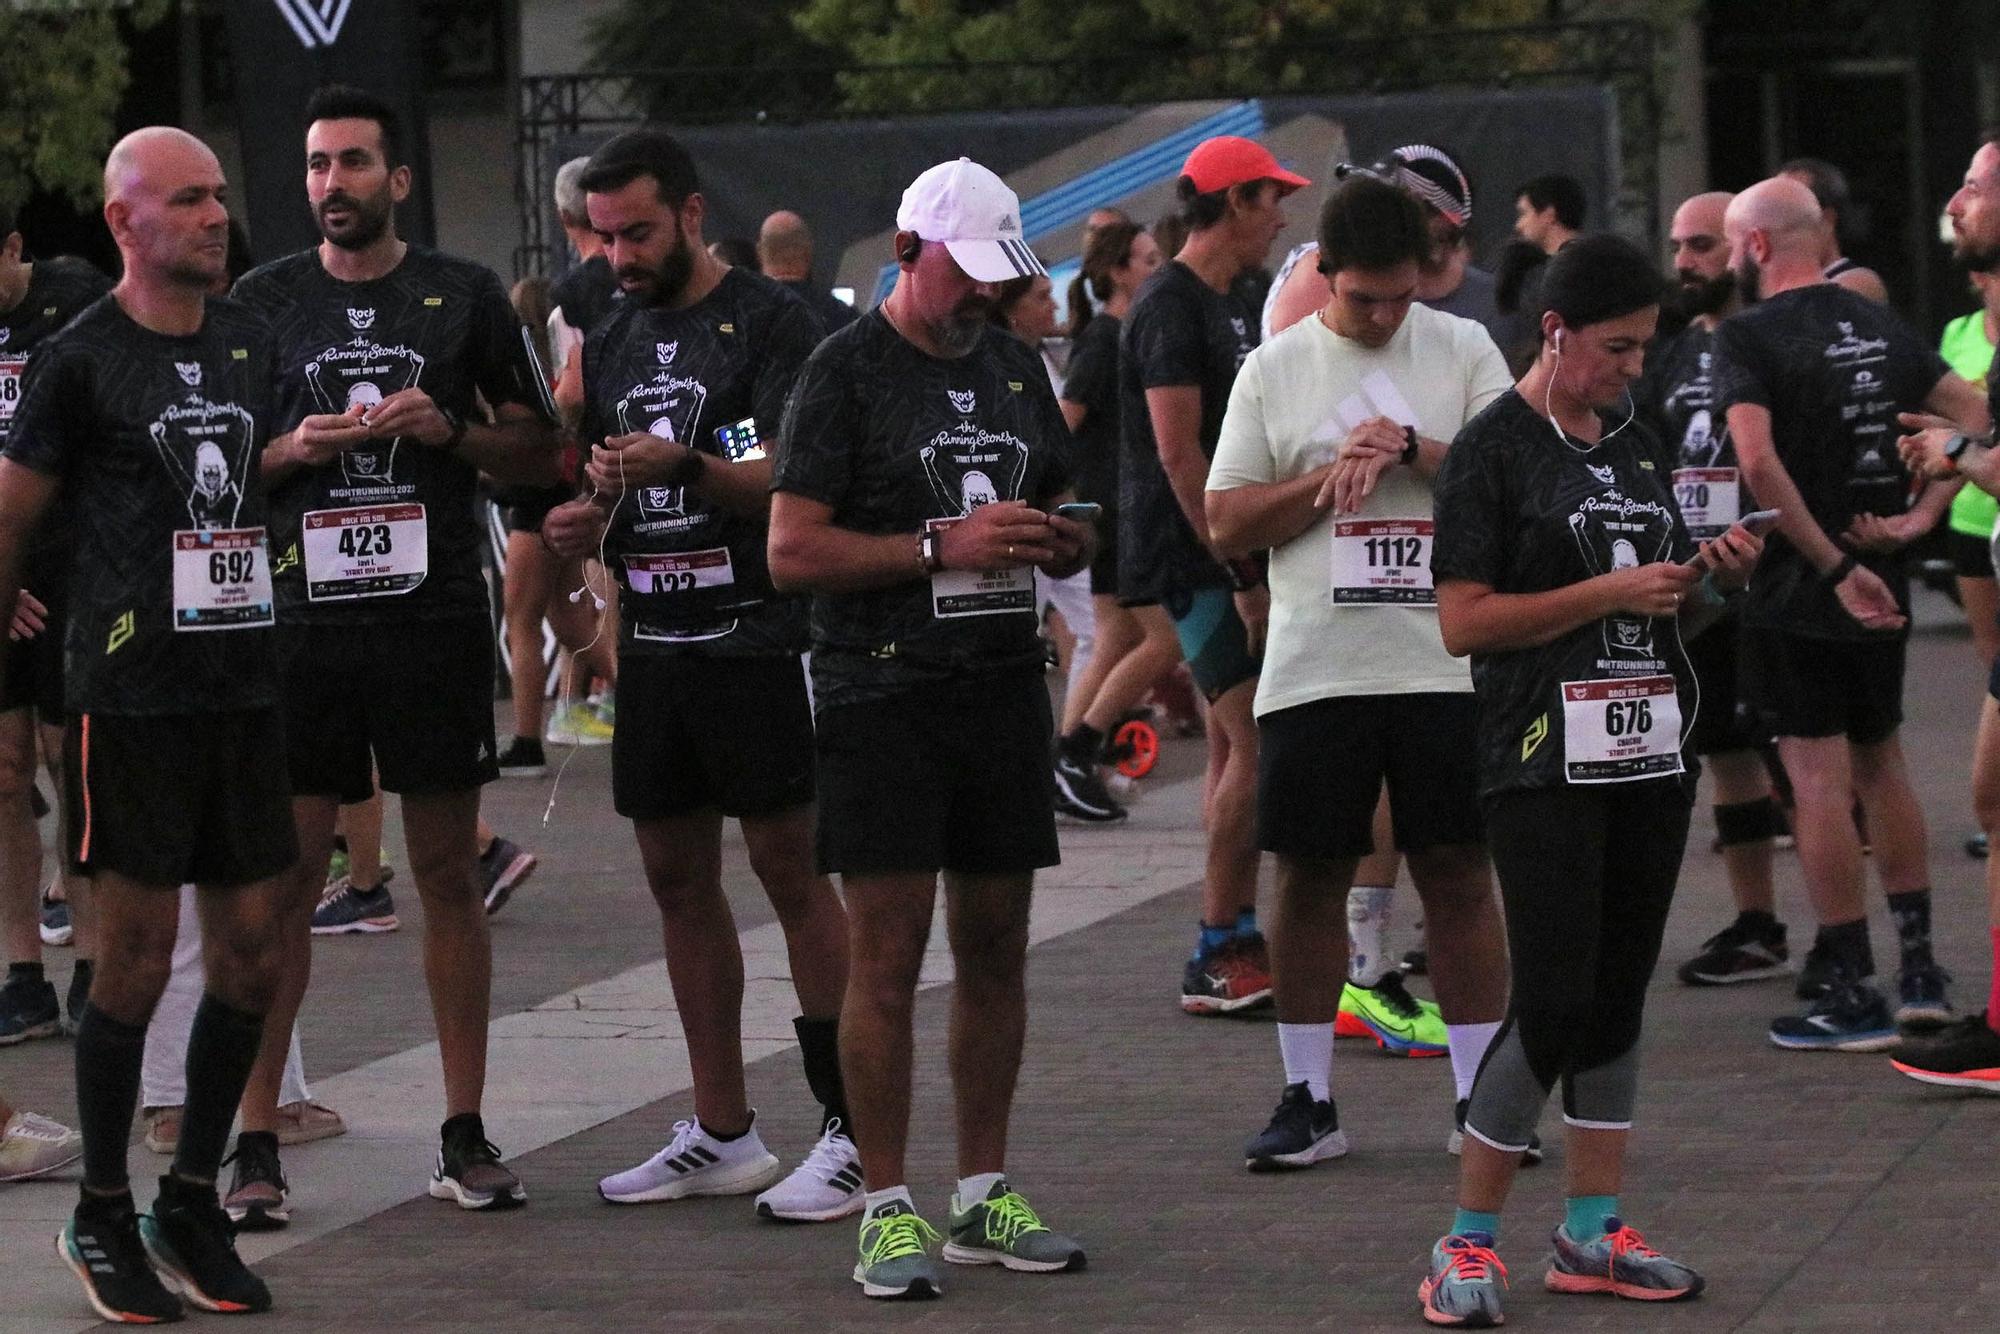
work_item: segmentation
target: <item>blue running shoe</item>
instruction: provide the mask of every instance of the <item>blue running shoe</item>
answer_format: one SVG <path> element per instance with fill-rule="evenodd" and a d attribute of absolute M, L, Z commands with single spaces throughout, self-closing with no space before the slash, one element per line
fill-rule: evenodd
<path fill-rule="evenodd" d="M 1625 1299 L 1660 1302 L 1684 1300 L 1700 1295 L 1706 1281 L 1692 1269 L 1655 1251 L 1635 1229 L 1614 1216 L 1604 1219 L 1607 1235 L 1589 1243 L 1574 1242 L 1560 1226 L 1553 1233 L 1554 1252 L 1544 1283 L 1550 1291 L 1569 1294 L 1609 1293 Z"/>
<path fill-rule="evenodd" d="M 1425 1320 L 1432 1325 L 1465 1328 L 1493 1328 L 1504 1324 L 1501 1295 L 1506 1285 L 1506 1271 L 1493 1249 L 1493 1237 L 1485 1233 L 1473 1232 L 1462 1235 L 1446 1235 L 1435 1244 L 1431 1257 L 1430 1276 L 1420 1285 L 1419 1294 Z"/>
<path fill-rule="evenodd" d="M 1848 1052 L 1877 1052 L 1891 1049 L 1899 1043 L 1898 1027 L 1882 995 L 1869 983 L 1840 979 L 1801 1016 L 1781 1016 L 1769 1025 L 1769 1039 L 1774 1045 L 1791 1050 L 1822 1050 Z"/>

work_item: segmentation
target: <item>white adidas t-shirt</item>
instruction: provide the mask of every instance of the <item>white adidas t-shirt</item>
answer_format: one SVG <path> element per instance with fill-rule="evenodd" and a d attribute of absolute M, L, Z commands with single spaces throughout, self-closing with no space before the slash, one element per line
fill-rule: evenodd
<path fill-rule="evenodd" d="M 1330 509 L 1303 534 L 1271 552 L 1272 606 L 1267 648 L 1254 708 L 1258 716 L 1317 699 L 1354 695 L 1471 691 L 1469 665 L 1446 654 L 1439 632 L 1429 574 L 1431 486 L 1410 468 L 1391 466 L 1357 515 L 1336 520 Z M 1477 323 L 1415 304 L 1391 342 L 1376 350 L 1336 335 L 1316 316 L 1303 319 L 1251 353 L 1236 378 L 1207 483 L 1209 491 L 1290 480 L 1329 463 L 1352 427 L 1372 416 L 1385 416 L 1431 439 L 1452 440 L 1467 421 L 1512 385 L 1493 338 Z"/>

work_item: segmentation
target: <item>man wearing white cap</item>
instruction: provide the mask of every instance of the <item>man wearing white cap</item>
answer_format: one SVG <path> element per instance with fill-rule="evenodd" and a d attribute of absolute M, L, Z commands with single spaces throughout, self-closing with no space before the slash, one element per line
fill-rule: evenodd
<path fill-rule="evenodd" d="M 1035 352 L 988 325 L 999 283 L 1044 271 L 1023 237 L 1017 195 L 989 170 L 964 158 L 928 169 L 906 190 L 896 220 L 897 285 L 880 307 L 824 340 L 801 372 L 785 417 L 773 485 L 768 568 L 778 588 L 812 591 L 812 663 L 819 772 L 819 870 L 842 875 L 851 926 L 851 967 L 840 1022 L 840 1058 L 868 1191 L 855 1278 L 870 1297 L 930 1297 L 942 1289 L 928 1246 L 940 1236 L 918 1216 L 903 1175 L 911 1089 L 913 1001 L 942 870 L 956 977 L 950 1058 L 958 1116 L 958 1181 L 943 1258 L 1037 1272 L 1082 1268 L 1082 1248 L 1046 1228 L 1003 1174 L 1009 1110 L 1025 1032 L 1024 964 L 1033 871 L 1059 861 L 1048 764 L 1052 727 L 1036 630 L 1034 570 L 1060 579 L 1088 566 L 1096 543 L 1090 527 L 1054 512 L 1070 498 L 1070 437 Z"/>

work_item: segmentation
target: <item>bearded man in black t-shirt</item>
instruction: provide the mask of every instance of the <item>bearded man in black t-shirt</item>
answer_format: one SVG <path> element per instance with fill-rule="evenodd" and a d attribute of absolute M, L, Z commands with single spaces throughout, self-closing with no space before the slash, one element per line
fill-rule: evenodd
<path fill-rule="evenodd" d="M 478 480 L 482 472 L 503 483 L 551 484 L 558 476 L 546 377 L 496 275 L 480 265 L 401 240 L 393 216 L 412 186 L 396 112 L 374 94 L 330 86 L 313 95 L 305 139 L 306 187 L 323 242 L 245 274 L 234 295 L 271 321 L 280 415 L 261 473 L 270 490 L 288 755 L 301 856 L 286 925 L 287 972 L 245 1104 L 228 1207 L 249 1226 L 283 1226 L 289 1201 L 276 1150 L 276 1100 L 291 1024 L 309 975 L 311 931 L 391 929 L 397 924 L 387 886 L 349 887 L 316 907 L 340 803 L 367 800 L 377 786 L 400 795 L 413 876 L 424 910 L 426 970 L 437 1020 L 447 1115 L 429 1193 L 471 1209 L 517 1205 L 526 1195 L 485 1137 L 481 1119 L 491 974 L 486 908 L 476 877 L 480 786 L 497 776 L 493 712 L 493 651 Z"/>
<path fill-rule="evenodd" d="M 556 507 L 544 523 L 544 539 L 563 557 L 602 554 L 620 582 L 621 721 L 612 743 L 613 806 L 631 822 L 662 921 L 669 972 L 690 1054 L 695 1115 L 648 1161 L 599 1182 L 600 1195 L 617 1204 L 756 1192 L 777 1179 L 779 1160 L 763 1146 L 744 1085 L 741 1049 L 742 953 L 721 878 L 721 822 L 734 817 L 785 933 L 802 1014 L 795 1022 L 808 1083 L 823 1106 L 818 1145 L 791 1177 L 758 1197 L 760 1215 L 825 1222 L 861 1208 L 861 1173 L 840 1081 L 836 1022 L 846 982 L 846 916 L 828 879 L 813 870 L 813 727 L 804 669 L 805 605 L 773 590 L 765 561 L 772 460 L 786 397 L 822 331 L 810 308 L 776 281 L 714 260 L 701 239 L 705 205 L 691 157 L 670 135 L 641 129 L 612 138 L 592 158 L 580 178 L 588 209 L 626 297 L 587 333 L 578 359 L 591 496 Z"/>
<path fill-rule="evenodd" d="M 1933 483 L 1909 503 L 1910 478 L 1897 454 L 1897 415 L 1922 405 L 1959 420 L 1975 420 L 1985 412 L 1979 393 L 1885 307 L 1822 279 L 1817 257 L 1819 208 L 1806 186 L 1779 176 L 1738 194 L 1724 216 L 1732 267 L 1750 308 L 1720 323 L 1715 338 L 1714 399 L 1733 439 L 1745 484 L 1760 505 L 1782 512 L 1744 599 L 1744 689 L 1774 736 L 1795 791 L 1798 850 L 1820 929 L 1800 987 L 1811 1008 L 1773 1021 L 1769 1037 L 1785 1049 L 1872 1051 L 1895 1045 L 1899 1030 L 1940 1027 L 1952 1015 L 1930 941 L 1930 894 L 1923 822 L 1899 742 L 1909 586 L 1895 553 L 1940 520 L 1957 486 Z M 1850 809 L 1857 795 L 1867 815 L 1876 866 L 1897 925 L 1901 965 L 1895 1014 L 1875 987 L 1863 896 L 1862 850 Z"/>
<path fill-rule="evenodd" d="M 842 873 L 852 929 L 851 978 L 840 1023 L 842 1065 L 868 1189 L 856 1278 L 870 1297 L 935 1296 L 941 1284 L 903 1174 L 910 1102 L 912 1005 L 941 871 L 946 875 L 948 930 L 956 966 L 951 1043 L 963 1176 L 952 1204 L 946 1260 L 1047 1271 L 1082 1267 L 1083 1250 L 1044 1227 L 1003 1175 L 1006 1130 L 1025 1029 L 1023 978 L 1033 870 L 1058 862 L 1049 761 L 1052 725 L 1036 628 L 1035 570 L 1060 579 L 1089 566 L 1095 542 L 1088 527 L 1051 512 L 1071 497 L 1071 439 L 1037 354 L 987 323 L 1001 281 L 1044 271 L 1023 239 L 1017 195 L 990 171 L 964 158 L 929 169 L 905 193 L 897 218 L 898 284 L 880 307 L 826 339 L 805 365 L 786 413 L 774 483 L 769 564 L 777 588 L 812 590 L 813 675 L 818 732 L 820 869 Z"/>
<path fill-rule="evenodd" d="M 264 492 L 258 469 L 272 417 L 269 329 L 252 311 L 206 294 L 226 273 L 228 219 L 220 164 L 201 142 L 174 128 L 136 130 L 113 149 L 105 169 L 105 218 L 125 260 L 122 282 L 35 353 L 0 463 L 0 606 L 13 606 L 26 541 L 59 492 L 72 520 L 76 581 L 66 636 L 67 774 L 86 817 L 68 852 L 93 876 L 102 950 L 76 1038 L 77 1100 L 84 1140 L 83 1195 L 56 1245 L 101 1317 L 134 1323 L 179 1320 L 183 1306 L 161 1286 L 156 1267 L 204 1310 L 266 1311 L 270 1292 L 238 1260 L 214 1183 L 232 1120 L 271 1005 L 281 962 L 275 931 L 297 850 L 288 806 Z M 142 1229 L 125 1166 L 149 1020 L 168 977 L 185 881 L 197 887 L 208 975 L 187 1048 L 186 1099 L 175 1158 Z"/>

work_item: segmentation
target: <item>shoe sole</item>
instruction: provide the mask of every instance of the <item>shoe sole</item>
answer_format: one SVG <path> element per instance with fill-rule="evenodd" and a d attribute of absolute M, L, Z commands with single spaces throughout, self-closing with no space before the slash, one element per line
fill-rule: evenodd
<path fill-rule="evenodd" d="M 1775 964 L 1769 966 L 1739 971 L 1727 974 L 1708 974 L 1693 972 L 1682 972 L 1677 975 L 1684 985 L 1696 987 L 1722 986 L 1768 980 L 1792 975 L 1795 970 L 1788 964 Z"/>
<path fill-rule="evenodd" d="M 529 766 L 500 766 L 499 775 L 501 779 L 531 778 L 544 776 L 547 771 L 547 764 Z"/>
<path fill-rule="evenodd" d="M 433 1199 L 454 1201 L 462 1210 L 507 1210 L 523 1206 L 527 1200 L 525 1187 L 517 1185 L 508 1191 L 481 1196 L 468 1193 L 455 1179 L 434 1177 L 429 1181 L 428 1192 Z"/>
<path fill-rule="evenodd" d="M 51 1174 L 79 1160 L 82 1156 L 82 1150 L 80 1146 L 76 1151 L 65 1157 L 22 1172 L 6 1175 L 0 1175 L 0 1182 L 17 1182 L 37 1179 Z"/>
<path fill-rule="evenodd" d="M 310 934 L 325 936 L 345 934 L 384 934 L 394 932 L 400 929 L 400 921 L 398 918 L 372 919 L 335 926 L 313 926 Z"/>
<path fill-rule="evenodd" d="M 606 1191 L 600 1182 L 597 1192 L 605 1202 L 623 1205 L 662 1202 L 691 1197 L 742 1195 L 766 1189 L 782 1177 L 782 1163 L 773 1155 L 766 1154 L 766 1160 L 736 1169 L 730 1174 L 699 1172 L 645 1190 L 614 1195 Z"/>
<path fill-rule="evenodd" d="M 1877 1053 L 1892 1049 L 1900 1043 L 1900 1035 L 1893 1030 L 1885 1032 L 1854 1035 L 1840 1038 L 1794 1038 L 1768 1034 L 1773 1045 L 1786 1050 L 1811 1051 L 1830 1051 L 1846 1053 Z"/>
<path fill-rule="evenodd" d="M 289 1205 L 286 1201 L 275 1206 L 256 1206 L 240 1207 L 224 1206 L 225 1212 L 241 1232 L 271 1232 L 285 1229 L 290 1223 Z"/>
<path fill-rule="evenodd" d="M 142 1224 L 140 1231 L 144 1249 L 155 1270 L 175 1285 L 181 1297 L 203 1311 L 221 1314 L 248 1314 L 268 1310 L 213 1297 L 204 1292 L 171 1249 L 162 1241 L 156 1239 L 157 1228 Z"/>
<path fill-rule="evenodd" d="M 1077 797 L 1063 773 L 1059 769 L 1054 772 L 1054 779 L 1057 790 L 1057 811 L 1088 822 L 1115 822 L 1126 818 L 1126 812 L 1115 808 L 1099 808 Z"/>
<path fill-rule="evenodd" d="M 55 1235 L 55 1246 L 58 1256 L 77 1278 L 84 1289 L 88 1303 L 100 1318 L 110 1323 L 150 1324 L 175 1323 L 184 1318 L 184 1313 L 161 1317 L 119 1311 L 103 1301 L 90 1277 L 87 1264 L 73 1252 L 67 1240 L 67 1228 Z"/>
<path fill-rule="evenodd" d="M 1898 1028 L 1909 1033 L 1928 1034 L 1941 1030 L 1952 1021 L 1954 1015 L 1947 1009 L 1914 1006 L 1900 1008 L 1896 1011 L 1895 1018 Z"/>
<path fill-rule="evenodd" d="M 857 1265 L 853 1274 L 854 1281 L 862 1286 L 865 1296 L 880 1300 L 924 1300 L 942 1296 L 942 1287 L 928 1279 L 919 1278 L 900 1288 L 893 1288 L 867 1282 L 862 1265 Z"/>
<path fill-rule="evenodd" d="M 532 853 L 524 851 L 515 856 L 497 879 L 487 898 L 485 910 L 489 917 L 498 913 L 505 905 L 514 891 L 524 884 L 538 866 L 538 858 Z"/>
<path fill-rule="evenodd" d="M 1271 992 L 1267 989 L 1246 997 L 1233 1000 L 1204 996 L 1182 996 L 1181 1007 L 1184 1013 L 1200 1016 L 1239 1014 L 1246 1010 L 1267 1005 L 1271 1002 Z"/>
<path fill-rule="evenodd" d="M 1351 1149 L 1344 1131 L 1336 1130 L 1323 1137 L 1304 1150 L 1293 1153 L 1257 1157 L 1246 1155 L 1245 1161 L 1246 1169 L 1254 1173 L 1275 1172 L 1308 1168 L 1317 1163 L 1346 1156 Z"/>
<path fill-rule="evenodd" d="M 1572 1274 L 1551 1267 L 1545 1274 L 1545 1286 L 1549 1291 L 1569 1295 L 1609 1294 L 1627 1300 L 1651 1302 L 1670 1302 L 1691 1299 L 1703 1291 L 1705 1284 L 1700 1282 L 1682 1290 L 1667 1290 L 1651 1289 L 1617 1281 L 1606 1276 Z"/>
<path fill-rule="evenodd" d="M 1356 1018 L 1368 1029 L 1380 1047 L 1392 1055 L 1424 1058 L 1448 1055 L 1448 1047 L 1423 1042 L 1397 1034 L 1383 1027 L 1365 1014 L 1356 1014 Z"/>
<path fill-rule="evenodd" d="M 1375 1033 L 1358 1017 L 1346 1011 L 1339 1011 L 1336 1018 L 1334 1033 L 1336 1039 L 1375 1039 Z"/>
<path fill-rule="evenodd" d="M 1032 1261 L 1003 1252 L 982 1248 L 968 1247 L 949 1242 L 942 1248 L 941 1257 L 949 1263 L 969 1266 L 990 1265 L 996 1264 L 1015 1272 L 1047 1273 L 1080 1271 L 1087 1267 L 1087 1259 L 1084 1252 L 1078 1250 L 1062 1261 Z"/>
<path fill-rule="evenodd" d="M 775 1222 L 794 1223 L 810 1223 L 834 1221 L 860 1212 L 865 1206 L 865 1194 L 857 1193 L 852 1199 L 828 1210 L 811 1211 L 807 1210 L 793 1210 L 781 1211 L 760 1200 L 756 1205 L 756 1213 L 761 1218 Z"/>
<path fill-rule="evenodd" d="M 2000 1095 L 2000 1067 L 1984 1070 L 1952 1073 L 1923 1070 L 1892 1059 L 1891 1064 L 1899 1072 L 1919 1082 L 1944 1087 L 1959 1088 L 1992 1095 Z"/>
<path fill-rule="evenodd" d="M 38 933 L 43 944 L 52 947 L 63 947 L 72 945 L 74 933 L 73 927 L 56 931 L 52 931 L 44 927 L 38 927 Z"/>
<path fill-rule="evenodd" d="M 1420 1284 L 1419 1295 L 1423 1316 L 1426 1322 L 1435 1326 L 1478 1329 L 1499 1327 L 1505 1323 L 1504 1314 L 1491 1316 L 1481 1314 L 1470 1316 L 1456 1316 L 1435 1310 L 1429 1302 L 1435 1285 L 1432 1280 L 1427 1279 Z"/>
<path fill-rule="evenodd" d="M 0 1046 L 9 1046 L 32 1040 L 59 1036 L 62 1031 L 61 1018 L 56 1018 L 29 1026 L 16 1033 L 0 1036 Z"/>

